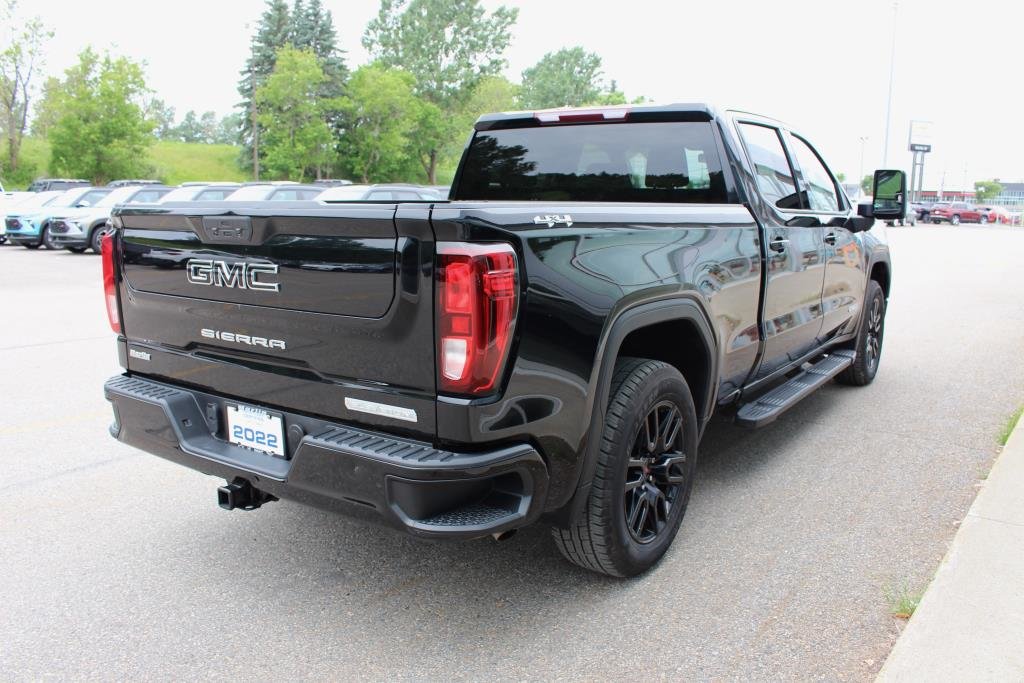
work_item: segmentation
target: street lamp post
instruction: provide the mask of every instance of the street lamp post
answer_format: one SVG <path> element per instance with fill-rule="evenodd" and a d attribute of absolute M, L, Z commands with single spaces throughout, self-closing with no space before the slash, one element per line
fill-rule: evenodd
<path fill-rule="evenodd" d="M 884 144 L 882 166 L 887 168 L 887 163 L 889 147 L 892 103 L 894 82 L 894 70 L 896 46 L 898 2 L 893 2 L 893 22 L 892 37 L 890 57 L 890 65 L 889 84 L 886 115 Z"/>
<path fill-rule="evenodd" d="M 860 145 L 860 165 L 857 180 L 858 184 L 863 183 L 864 173 L 864 166 L 865 144 L 868 139 L 868 135 L 859 137 Z"/>

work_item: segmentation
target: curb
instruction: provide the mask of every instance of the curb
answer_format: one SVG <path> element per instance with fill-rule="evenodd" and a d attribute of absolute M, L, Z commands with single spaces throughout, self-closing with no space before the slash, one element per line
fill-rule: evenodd
<path fill-rule="evenodd" d="M 1018 423 L 961 525 L 948 551 L 914 614 L 898 639 L 877 678 L 878 682 L 939 681 L 1024 680 L 1024 422 L 1022 418 Z"/>

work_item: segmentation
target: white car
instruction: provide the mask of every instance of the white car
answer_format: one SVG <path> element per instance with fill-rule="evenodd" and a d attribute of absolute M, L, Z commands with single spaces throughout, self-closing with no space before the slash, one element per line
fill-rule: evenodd
<path fill-rule="evenodd" d="M 90 248 L 96 253 L 100 253 L 100 247 L 106 224 L 114 207 L 121 204 L 157 203 L 162 197 L 171 191 L 172 187 L 152 185 L 117 187 L 93 206 L 67 210 L 51 220 L 50 231 L 53 244 L 79 254 Z"/>

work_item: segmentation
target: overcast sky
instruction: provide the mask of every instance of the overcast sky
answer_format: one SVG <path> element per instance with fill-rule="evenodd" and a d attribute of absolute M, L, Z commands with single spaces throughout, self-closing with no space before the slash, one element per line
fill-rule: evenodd
<path fill-rule="evenodd" d="M 660 102 L 705 101 L 754 111 L 787 121 L 814 142 L 835 171 L 852 179 L 861 171 L 861 137 L 865 137 L 863 173 L 882 165 L 894 11 L 892 0 L 809 0 L 747 1 L 633 0 L 619 3 L 578 0 L 482 0 L 485 6 L 511 5 L 521 9 L 507 56 L 507 77 L 518 82 L 522 71 L 548 52 L 576 44 L 601 55 L 606 77 L 615 79 L 629 98 L 642 95 Z M 926 160 L 926 188 L 956 189 L 982 178 L 1024 179 L 1024 137 L 1019 130 L 1024 93 L 1019 77 L 1024 53 L 1024 5 L 1016 0 L 957 2 L 938 0 L 899 0 L 896 20 L 895 82 L 888 165 L 909 169 L 908 130 L 910 119 L 932 120 L 934 152 Z M 249 49 L 250 33 L 264 6 L 263 0 L 179 0 L 172 2 L 106 0 L 33 2 L 22 0 L 22 12 L 39 14 L 56 35 L 48 47 L 47 71 L 58 74 L 75 61 L 76 53 L 88 44 L 145 61 L 149 85 L 181 115 L 190 109 L 228 114 L 237 101 L 236 83 Z M 368 61 L 360 41 L 366 22 L 378 12 L 379 0 L 324 0 L 332 13 L 350 68 Z"/>

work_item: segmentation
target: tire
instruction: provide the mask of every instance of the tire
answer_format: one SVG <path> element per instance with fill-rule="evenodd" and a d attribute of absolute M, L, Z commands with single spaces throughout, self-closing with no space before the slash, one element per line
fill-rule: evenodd
<path fill-rule="evenodd" d="M 955 214 L 950 218 L 950 223 L 953 225 L 959 225 L 960 223 L 960 216 Z"/>
<path fill-rule="evenodd" d="M 40 242 L 32 243 L 24 243 L 23 246 L 31 250 L 37 250 L 41 245 L 41 240 Z"/>
<path fill-rule="evenodd" d="M 43 227 L 41 241 L 47 250 L 60 250 L 63 248 L 52 241 L 52 236 L 48 224 Z"/>
<path fill-rule="evenodd" d="M 554 528 L 553 533 L 556 544 L 568 560 L 586 569 L 616 577 L 634 576 L 647 570 L 660 560 L 676 535 L 688 502 L 695 474 L 698 430 L 694 402 L 686 381 L 676 368 L 663 362 L 636 358 L 622 358 L 617 361 L 596 467 L 587 500 L 578 520 L 568 529 Z M 648 437 L 653 425 L 657 435 L 652 446 Z"/>
<path fill-rule="evenodd" d="M 66 247 L 67 250 L 75 254 L 81 254 L 85 252 L 87 248 L 83 247 Z"/>
<path fill-rule="evenodd" d="M 105 230 L 103 226 L 97 226 L 91 231 L 89 239 L 89 246 L 95 254 L 100 254 L 101 252 L 103 235 L 105 234 Z"/>
<path fill-rule="evenodd" d="M 884 335 L 884 323 L 886 308 L 886 301 L 881 287 L 877 281 L 870 280 L 867 287 L 860 329 L 854 343 L 854 349 L 856 353 L 855 361 L 835 378 L 838 383 L 853 386 L 864 386 L 871 383 L 877 374 Z"/>
<path fill-rule="evenodd" d="M 979 224 L 984 225 L 988 224 L 988 220 L 987 216 L 982 215 L 979 219 Z"/>

